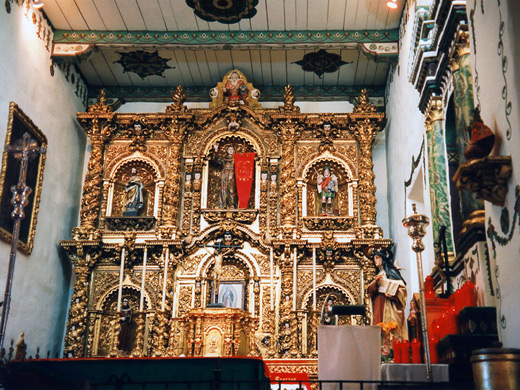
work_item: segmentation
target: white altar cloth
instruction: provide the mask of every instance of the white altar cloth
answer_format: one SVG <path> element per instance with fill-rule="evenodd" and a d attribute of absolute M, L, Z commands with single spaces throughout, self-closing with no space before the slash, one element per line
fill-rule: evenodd
<path fill-rule="evenodd" d="M 381 380 L 381 328 L 377 326 L 356 326 L 345 325 L 341 326 L 318 326 L 318 370 L 319 380 Z M 323 390 L 334 390 L 340 388 L 338 384 L 323 384 Z M 342 389 L 359 389 L 359 384 L 345 385 Z M 364 385 L 364 389 L 375 389 L 378 385 Z"/>

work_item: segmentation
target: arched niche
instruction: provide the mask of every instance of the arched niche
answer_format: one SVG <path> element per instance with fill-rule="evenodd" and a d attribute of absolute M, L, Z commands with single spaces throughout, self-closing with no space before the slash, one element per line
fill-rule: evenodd
<path fill-rule="evenodd" d="M 129 209 L 127 203 L 128 203 L 130 191 L 126 191 L 133 185 L 142 185 L 142 205 L 138 210 L 136 216 L 143 217 L 157 217 L 159 192 L 159 183 L 161 182 L 158 170 L 154 163 L 146 159 L 136 159 L 130 158 L 123 161 L 115 167 L 109 181 L 110 185 L 109 192 L 109 203 L 107 209 L 107 216 L 124 216 Z"/>
<path fill-rule="evenodd" d="M 249 292 L 251 283 L 255 277 L 256 273 L 254 268 L 243 254 L 239 253 L 232 253 L 223 257 L 222 264 L 222 270 L 220 282 L 220 287 L 219 302 L 223 303 L 226 307 L 236 307 L 244 310 L 248 310 L 254 302 L 250 302 L 250 296 Z M 205 307 L 211 302 L 213 283 L 211 279 L 211 275 L 215 264 L 215 257 L 210 255 L 205 258 L 204 263 L 201 268 L 201 279 L 205 281 Z M 225 299 L 229 299 L 231 293 L 232 303 L 236 302 L 237 304 L 230 305 Z"/>
<path fill-rule="evenodd" d="M 114 350 L 118 350 L 120 342 L 126 343 L 126 348 L 131 351 L 135 348 L 137 335 L 137 325 L 135 318 L 139 308 L 140 295 L 140 291 L 133 286 L 123 286 L 122 290 L 121 301 L 127 298 L 131 311 L 131 321 L 125 329 L 124 334 L 121 334 L 120 315 L 117 310 L 118 300 L 118 288 L 115 287 L 109 290 L 98 302 L 96 306 L 98 314 L 94 328 L 94 356 L 109 356 Z M 148 299 L 145 299 L 145 307 L 148 307 L 149 303 Z"/>
<path fill-rule="evenodd" d="M 238 209 L 238 200 L 235 177 L 234 166 L 234 153 L 255 153 L 255 157 L 250 194 L 248 203 L 246 209 L 256 209 L 256 184 L 258 181 L 259 168 L 257 163 L 258 149 L 250 139 L 240 135 L 234 134 L 232 135 L 226 135 L 216 139 L 212 139 L 207 149 L 208 161 L 204 171 L 205 184 L 203 188 L 203 196 L 202 207 L 206 209 Z"/>
<path fill-rule="evenodd" d="M 304 169 L 304 184 L 302 200 L 304 202 L 302 209 L 305 216 L 354 216 L 354 185 L 353 176 L 347 164 L 338 159 L 329 157 L 323 157 L 313 161 Z M 337 190 L 333 199 L 325 198 L 325 202 L 319 192 L 318 185 L 318 175 L 326 176 L 326 169 L 330 172 L 331 181 L 335 179 L 337 182 Z"/>

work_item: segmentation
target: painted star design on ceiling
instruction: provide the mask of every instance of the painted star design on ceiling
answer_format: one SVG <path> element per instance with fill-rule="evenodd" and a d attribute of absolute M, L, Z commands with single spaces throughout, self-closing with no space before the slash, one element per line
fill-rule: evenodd
<path fill-rule="evenodd" d="M 301 66 L 304 71 L 313 72 L 321 78 L 324 73 L 331 73 L 337 71 L 339 67 L 343 65 L 353 63 L 351 62 L 346 62 L 341 59 L 341 56 L 333 53 L 329 53 L 325 50 L 322 49 L 317 52 L 311 53 L 304 55 L 303 59 L 299 61 L 293 63 Z"/>
<path fill-rule="evenodd" d="M 163 72 L 167 69 L 175 69 L 167 64 L 169 59 L 160 57 L 157 50 L 152 53 L 139 50 L 125 53 L 118 53 L 121 57 L 119 61 L 114 61 L 114 63 L 120 63 L 124 68 L 123 73 L 132 72 L 138 74 L 143 79 L 146 77 L 155 75 L 163 77 Z"/>
<path fill-rule="evenodd" d="M 206 21 L 215 21 L 226 24 L 238 23 L 242 19 L 251 18 L 256 15 L 257 11 L 255 7 L 258 5 L 258 0 L 186 0 L 187 5 L 194 9 L 196 15 L 200 18 Z"/>

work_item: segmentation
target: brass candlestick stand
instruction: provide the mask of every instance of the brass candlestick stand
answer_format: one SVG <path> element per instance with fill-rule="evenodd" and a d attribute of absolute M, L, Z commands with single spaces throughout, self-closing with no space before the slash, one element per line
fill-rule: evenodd
<path fill-rule="evenodd" d="M 420 293 L 420 300 L 421 320 L 424 346 L 426 369 L 426 379 L 430 382 L 433 380 L 432 375 L 432 371 L 430 355 L 430 350 L 427 324 L 424 282 L 421 252 L 425 249 L 422 239 L 426 234 L 425 228 L 429 223 L 429 218 L 424 215 L 417 214 L 416 205 L 413 203 L 413 214 L 410 216 L 403 219 L 403 226 L 408 228 L 408 235 L 413 239 L 412 250 L 416 253 Z"/>

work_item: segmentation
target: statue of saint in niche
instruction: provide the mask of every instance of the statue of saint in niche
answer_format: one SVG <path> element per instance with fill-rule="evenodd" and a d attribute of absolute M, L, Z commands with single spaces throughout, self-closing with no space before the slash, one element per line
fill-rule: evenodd
<path fill-rule="evenodd" d="M 318 201 L 318 208 L 317 213 L 321 216 L 338 216 L 339 213 L 337 197 L 338 185 L 338 179 L 336 175 L 332 173 L 330 168 L 328 165 L 323 168 L 323 173 L 317 173 L 317 190 L 319 198 Z"/>
<path fill-rule="evenodd" d="M 131 168 L 131 175 L 125 186 L 125 192 L 126 196 L 125 201 L 125 211 L 123 212 L 123 216 L 137 216 L 144 205 L 145 197 L 145 188 L 143 183 L 141 179 L 137 174 L 137 168 Z"/>
<path fill-rule="evenodd" d="M 248 104 L 247 98 L 248 94 L 248 89 L 244 81 L 240 79 L 240 75 L 234 70 L 229 76 L 222 89 L 224 97 L 224 102 L 238 102 L 242 104 Z"/>
<path fill-rule="evenodd" d="M 234 159 L 235 149 L 233 145 L 227 145 L 226 152 L 223 156 L 218 154 L 219 146 L 220 145 L 216 144 L 213 147 L 213 151 L 211 157 L 212 162 L 221 169 L 220 188 L 219 196 L 220 204 L 220 208 L 227 209 L 235 209 L 237 206 L 237 199 L 235 177 L 235 166 Z"/>
<path fill-rule="evenodd" d="M 129 354 L 132 350 L 135 343 L 135 329 L 136 325 L 132 317 L 132 309 L 127 298 L 124 298 L 122 301 L 119 323 L 120 325 L 118 339 L 118 350 L 123 354 Z"/>

